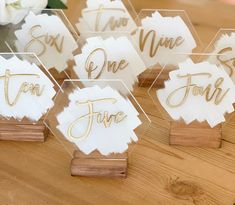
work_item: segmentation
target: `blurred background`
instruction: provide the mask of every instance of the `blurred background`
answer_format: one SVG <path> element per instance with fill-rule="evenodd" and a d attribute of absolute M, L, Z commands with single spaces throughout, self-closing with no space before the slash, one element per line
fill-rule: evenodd
<path fill-rule="evenodd" d="M 235 28 L 235 0 L 131 0 L 133 6 L 136 10 L 137 14 L 141 9 L 168 9 L 185 10 L 187 13 L 204 45 L 207 46 L 212 39 L 220 28 Z M 79 0 L 68 0 L 67 4 L 68 8 L 65 12 L 68 17 L 72 22 L 73 24 L 78 21 L 78 14 L 80 10 L 79 5 Z"/>

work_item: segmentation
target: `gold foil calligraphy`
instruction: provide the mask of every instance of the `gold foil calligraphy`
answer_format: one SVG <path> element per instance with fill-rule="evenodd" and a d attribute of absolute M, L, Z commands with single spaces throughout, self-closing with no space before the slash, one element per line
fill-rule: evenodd
<path fill-rule="evenodd" d="M 186 102 L 189 97 L 190 93 L 194 96 L 202 96 L 208 102 L 212 101 L 215 105 L 219 105 L 225 97 L 229 91 L 230 89 L 223 90 L 221 87 L 225 79 L 221 77 L 217 79 L 213 85 L 211 84 L 206 85 L 208 86 L 200 86 L 196 84 L 192 83 L 193 79 L 196 77 L 204 77 L 209 78 L 213 75 L 209 73 L 196 73 L 194 74 L 178 75 L 177 77 L 181 79 L 186 79 L 186 81 L 185 85 L 178 88 L 172 91 L 168 96 L 166 100 L 166 104 L 170 107 L 175 108 L 181 106 Z M 180 94 L 180 97 L 182 94 L 182 98 L 178 98 Z"/>
<path fill-rule="evenodd" d="M 47 46 L 54 47 L 55 49 L 58 53 L 62 53 L 64 44 L 64 36 L 62 36 L 59 34 L 53 35 L 49 35 L 49 33 L 43 34 L 35 34 L 39 32 L 42 27 L 41 25 L 36 25 L 30 28 L 32 29 L 29 30 L 29 34 L 31 38 L 31 39 L 26 45 L 24 49 L 25 52 L 29 52 L 34 51 L 35 53 L 38 57 L 42 56 L 46 52 L 47 48 Z"/>
<path fill-rule="evenodd" d="M 98 9 L 94 9 L 86 11 L 83 12 L 88 13 L 95 13 L 96 16 L 95 21 L 95 31 L 102 31 L 109 30 L 113 31 L 118 28 L 122 27 L 126 27 L 128 24 L 129 19 L 125 17 L 120 17 L 117 19 L 116 20 L 114 16 L 107 18 L 107 12 L 115 12 L 122 15 L 126 13 L 125 9 L 119 8 L 105 8 L 104 5 L 100 5 Z M 105 21 L 105 22 L 102 28 L 102 22 Z"/>
<path fill-rule="evenodd" d="M 39 78 L 40 76 L 36 74 L 12 74 L 10 70 L 8 69 L 5 71 L 5 75 L 0 76 L 0 80 L 3 80 L 4 82 L 4 91 L 5 101 L 9 106 L 13 106 L 16 105 L 22 95 L 27 93 L 34 96 L 41 96 L 43 92 L 44 88 L 44 86 L 41 87 L 39 84 L 30 83 L 26 82 L 21 83 L 21 84 L 15 94 L 14 99 L 10 99 L 10 92 L 14 92 L 10 88 L 11 83 L 14 83 L 14 81 L 18 81 L 18 80 L 23 78 L 24 79 L 28 77 L 30 77 Z"/>
<path fill-rule="evenodd" d="M 104 99 L 90 100 L 89 100 L 85 102 L 77 102 L 77 106 L 83 105 L 87 106 L 88 110 L 88 113 L 75 119 L 70 125 L 68 129 L 68 135 L 70 138 L 74 138 L 80 140 L 86 139 L 89 135 L 93 127 L 94 122 L 95 118 L 98 125 L 101 124 L 106 128 L 110 127 L 112 123 L 116 123 L 117 124 L 123 121 L 126 117 L 126 115 L 122 112 L 118 112 L 114 114 L 110 114 L 106 111 L 102 112 L 98 112 L 94 111 L 95 105 L 100 102 L 105 103 L 110 103 L 114 104 L 118 101 L 114 98 L 102 98 Z M 73 131 L 76 125 L 79 127 L 80 122 L 81 124 L 82 122 L 86 124 L 86 128 L 84 132 L 79 135 L 75 135 L 74 136 Z"/>
<path fill-rule="evenodd" d="M 108 61 L 107 58 L 107 54 L 105 50 L 101 48 L 97 48 L 90 53 L 86 60 L 85 65 L 85 69 L 88 75 L 88 78 L 91 79 L 97 79 L 101 76 L 105 69 L 109 72 L 115 73 L 119 71 L 119 70 L 123 70 L 130 64 L 124 59 L 123 59 L 117 62 L 118 61 Z M 95 65 L 93 58 L 96 59 L 101 59 L 102 63 L 99 65 Z M 93 75 L 94 73 L 94 77 Z"/>
<path fill-rule="evenodd" d="M 184 43 L 184 38 L 181 36 L 175 37 L 177 38 L 161 37 L 158 40 L 158 35 L 156 31 L 155 30 L 151 30 L 146 33 L 144 29 L 142 29 L 140 30 L 139 39 L 139 47 L 142 53 L 146 49 L 148 40 L 150 42 L 149 55 L 150 57 L 154 57 L 156 56 L 158 52 L 160 47 L 163 47 L 171 50 L 172 49 L 179 46 Z"/>
<path fill-rule="evenodd" d="M 217 59 L 219 61 L 221 65 L 226 66 L 224 67 L 228 68 L 228 73 L 230 77 L 234 74 L 235 64 L 235 57 L 225 59 L 227 58 L 222 55 L 226 55 L 226 53 L 231 52 L 233 51 L 232 47 L 227 47 L 223 49 L 218 52 L 219 56 L 218 54 Z"/>

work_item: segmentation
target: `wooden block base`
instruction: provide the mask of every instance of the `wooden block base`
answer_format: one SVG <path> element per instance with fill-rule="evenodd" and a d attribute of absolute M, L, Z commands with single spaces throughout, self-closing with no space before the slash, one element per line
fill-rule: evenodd
<path fill-rule="evenodd" d="M 127 157 L 127 153 L 121 154 L 112 154 L 108 156 L 105 156 L 101 155 L 98 151 L 90 153 L 92 154 L 86 155 L 81 152 L 82 151 L 76 150 L 74 152 L 74 156 L 71 162 L 71 175 L 73 176 L 77 176 L 98 177 L 109 177 L 126 178 L 127 174 L 127 166 L 128 162 Z"/>
<path fill-rule="evenodd" d="M 35 141 L 40 142 L 44 142 L 48 134 L 48 130 L 41 120 L 35 124 L 31 124 L 28 122 L 20 122 L 16 120 L 0 120 L 0 140 L 9 141 L 27 141 L 31 142 Z"/>
<path fill-rule="evenodd" d="M 170 145 L 180 145 L 184 146 L 201 147 L 213 148 L 217 148 L 221 147 L 222 131 L 222 125 L 217 125 L 216 127 L 212 128 L 206 123 L 192 122 L 191 124 L 187 125 L 185 123 L 181 122 L 173 122 L 175 121 L 171 122 L 170 131 Z"/>

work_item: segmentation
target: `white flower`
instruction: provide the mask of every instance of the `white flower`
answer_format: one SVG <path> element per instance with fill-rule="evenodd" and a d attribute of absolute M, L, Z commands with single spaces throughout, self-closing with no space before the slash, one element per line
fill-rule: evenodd
<path fill-rule="evenodd" d="M 0 0 L 0 24 L 3 25 L 11 23 L 16 24 L 20 22 L 25 16 L 28 12 L 29 9 L 37 9 L 35 8 L 41 9 L 45 8 L 47 6 L 48 0 Z"/>

